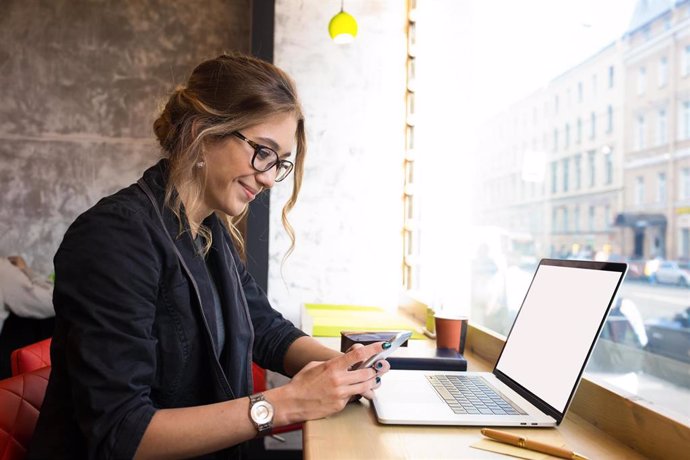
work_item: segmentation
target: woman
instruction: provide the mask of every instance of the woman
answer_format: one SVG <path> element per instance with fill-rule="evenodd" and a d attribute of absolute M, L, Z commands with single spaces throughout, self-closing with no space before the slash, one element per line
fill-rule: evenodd
<path fill-rule="evenodd" d="M 286 215 L 296 202 L 304 168 L 305 142 L 304 119 L 293 84 L 286 74 L 269 63 L 241 55 L 222 55 L 197 66 L 185 87 L 177 88 L 153 126 L 166 158 L 145 172 L 139 182 L 104 199 L 78 218 L 67 232 L 55 258 L 56 280 L 54 301 L 57 318 L 51 353 L 53 369 L 30 453 L 32 458 L 185 458 L 211 454 L 221 459 L 242 457 L 242 443 L 277 426 L 323 417 L 341 410 L 356 395 L 370 396 L 389 366 L 385 360 L 368 369 L 350 370 L 355 364 L 382 350 L 381 343 L 353 349 L 344 355 L 323 346 L 294 327 L 269 305 L 265 295 L 242 265 L 234 245 L 242 249 L 241 236 L 233 224 L 247 211 L 247 205 L 261 192 L 293 173 L 293 193 L 283 210 L 283 224 L 295 243 Z M 251 362 L 294 377 L 287 385 L 252 396 Z"/>

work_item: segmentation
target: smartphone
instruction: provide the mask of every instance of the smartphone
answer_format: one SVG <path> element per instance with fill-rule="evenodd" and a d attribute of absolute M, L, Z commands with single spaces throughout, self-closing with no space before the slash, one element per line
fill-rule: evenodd
<path fill-rule="evenodd" d="M 387 349 L 385 349 L 369 358 L 361 364 L 355 369 L 360 369 L 370 367 L 374 365 L 378 361 L 386 358 L 401 345 L 412 336 L 412 331 L 401 331 L 388 341 L 392 345 Z"/>

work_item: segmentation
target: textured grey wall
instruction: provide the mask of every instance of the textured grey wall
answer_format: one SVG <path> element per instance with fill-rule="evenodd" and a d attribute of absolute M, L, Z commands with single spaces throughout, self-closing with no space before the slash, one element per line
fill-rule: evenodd
<path fill-rule="evenodd" d="M 226 50 L 249 51 L 250 0 L 206 0 L 202 3 L 176 0 L 4 0 L 0 19 L 0 223 L 0 255 L 22 254 L 35 269 L 46 274 L 52 271 L 52 258 L 65 231 L 74 218 L 104 196 L 132 183 L 144 169 L 160 156 L 150 128 L 161 104 L 175 84 L 184 81 L 195 64 Z"/>

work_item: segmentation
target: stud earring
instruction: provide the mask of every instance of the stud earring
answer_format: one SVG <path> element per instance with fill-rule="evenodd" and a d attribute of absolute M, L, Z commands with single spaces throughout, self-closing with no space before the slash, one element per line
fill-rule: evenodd
<path fill-rule="evenodd" d="M 195 165 L 196 168 L 203 168 L 205 165 L 205 161 L 202 160 L 202 161 L 197 162 Z"/>

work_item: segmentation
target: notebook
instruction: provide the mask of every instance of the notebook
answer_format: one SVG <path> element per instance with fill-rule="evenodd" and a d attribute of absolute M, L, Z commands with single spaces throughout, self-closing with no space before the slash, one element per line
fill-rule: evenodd
<path fill-rule="evenodd" d="M 386 424 L 489 426 L 555 426 L 561 422 L 571 401 L 626 271 L 627 265 L 622 263 L 543 259 L 538 266 L 493 371 L 489 372 L 462 372 L 391 370 L 383 378 L 382 386 L 376 390 L 373 402 L 379 422 Z"/>

